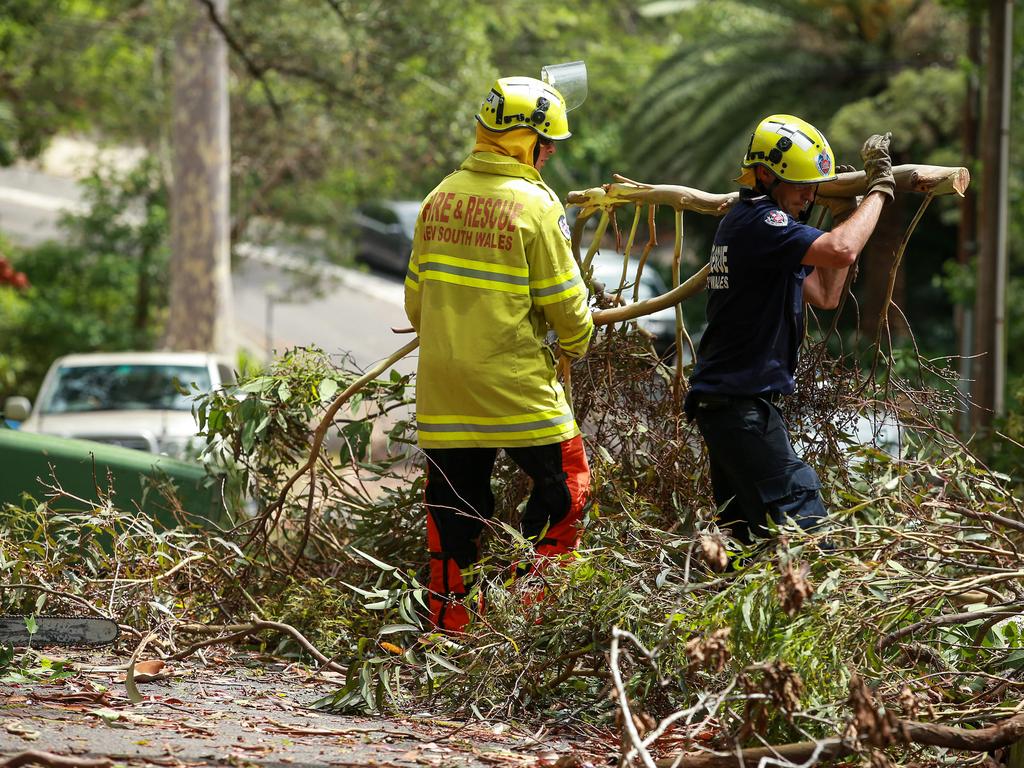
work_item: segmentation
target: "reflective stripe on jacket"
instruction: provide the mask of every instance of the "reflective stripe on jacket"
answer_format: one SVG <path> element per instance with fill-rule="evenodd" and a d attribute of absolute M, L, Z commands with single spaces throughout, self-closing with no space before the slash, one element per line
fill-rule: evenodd
<path fill-rule="evenodd" d="M 405 311 L 420 337 L 416 407 L 421 448 L 526 446 L 560 442 L 580 434 L 555 373 L 554 357 L 543 342 L 549 327 L 557 335 L 562 352 L 574 358 L 584 354 L 594 327 L 586 303 L 587 293 L 571 253 L 563 207 L 535 169 L 504 155 L 476 151 L 426 198 L 419 215 L 405 286 Z"/>

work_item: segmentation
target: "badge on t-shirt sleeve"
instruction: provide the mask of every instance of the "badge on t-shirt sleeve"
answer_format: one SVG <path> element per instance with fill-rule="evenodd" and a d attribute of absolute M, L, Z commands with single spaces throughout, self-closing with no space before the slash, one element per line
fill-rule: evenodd
<path fill-rule="evenodd" d="M 567 240 L 571 240 L 571 231 L 567 222 L 565 215 L 561 215 L 558 222 L 561 231 Z"/>
<path fill-rule="evenodd" d="M 764 220 L 766 224 L 777 227 L 785 227 L 788 223 L 788 218 L 787 214 L 780 210 L 776 209 L 768 212 Z"/>

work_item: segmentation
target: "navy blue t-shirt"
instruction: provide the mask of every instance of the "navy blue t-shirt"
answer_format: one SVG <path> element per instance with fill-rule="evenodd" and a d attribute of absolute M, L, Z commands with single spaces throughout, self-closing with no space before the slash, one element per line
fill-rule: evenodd
<path fill-rule="evenodd" d="M 696 367 L 691 377 L 691 391 L 736 395 L 790 394 L 793 390 L 798 350 L 804 333 L 803 280 L 814 268 L 800 264 L 809 247 L 824 232 L 793 219 L 766 196 L 745 190 L 720 223 L 711 253 L 706 316 L 707 326 L 698 347 Z"/>

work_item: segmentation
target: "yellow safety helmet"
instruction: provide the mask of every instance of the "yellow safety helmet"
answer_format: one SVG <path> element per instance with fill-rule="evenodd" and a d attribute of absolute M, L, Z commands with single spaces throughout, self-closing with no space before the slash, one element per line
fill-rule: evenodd
<path fill-rule="evenodd" d="M 554 140 L 566 139 L 570 137 L 565 100 L 556 89 L 540 80 L 528 77 L 510 77 L 497 80 L 483 101 L 475 119 L 488 130 L 500 132 L 523 127 L 532 129 L 542 137 Z"/>
<path fill-rule="evenodd" d="M 834 154 L 824 136 L 813 125 L 795 116 L 784 114 L 774 114 L 763 119 L 752 134 L 742 165 L 745 170 L 760 165 L 772 171 L 779 180 L 791 183 L 806 184 L 828 181 L 837 178 Z M 741 179 L 750 178 L 748 174 L 741 174 Z"/>

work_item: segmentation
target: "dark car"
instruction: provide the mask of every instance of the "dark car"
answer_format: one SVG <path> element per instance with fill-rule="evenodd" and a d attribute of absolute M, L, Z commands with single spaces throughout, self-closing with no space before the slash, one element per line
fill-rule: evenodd
<path fill-rule="evenodd" d="M 356 231 L 356 245 L 355 254 L 357 259 L 374 267 L 391 273 L 404 275 L 407 268 L 417 219 L 421 203 L 413 200 L 375 201 L 360 205 L 352 216 Z"/>

